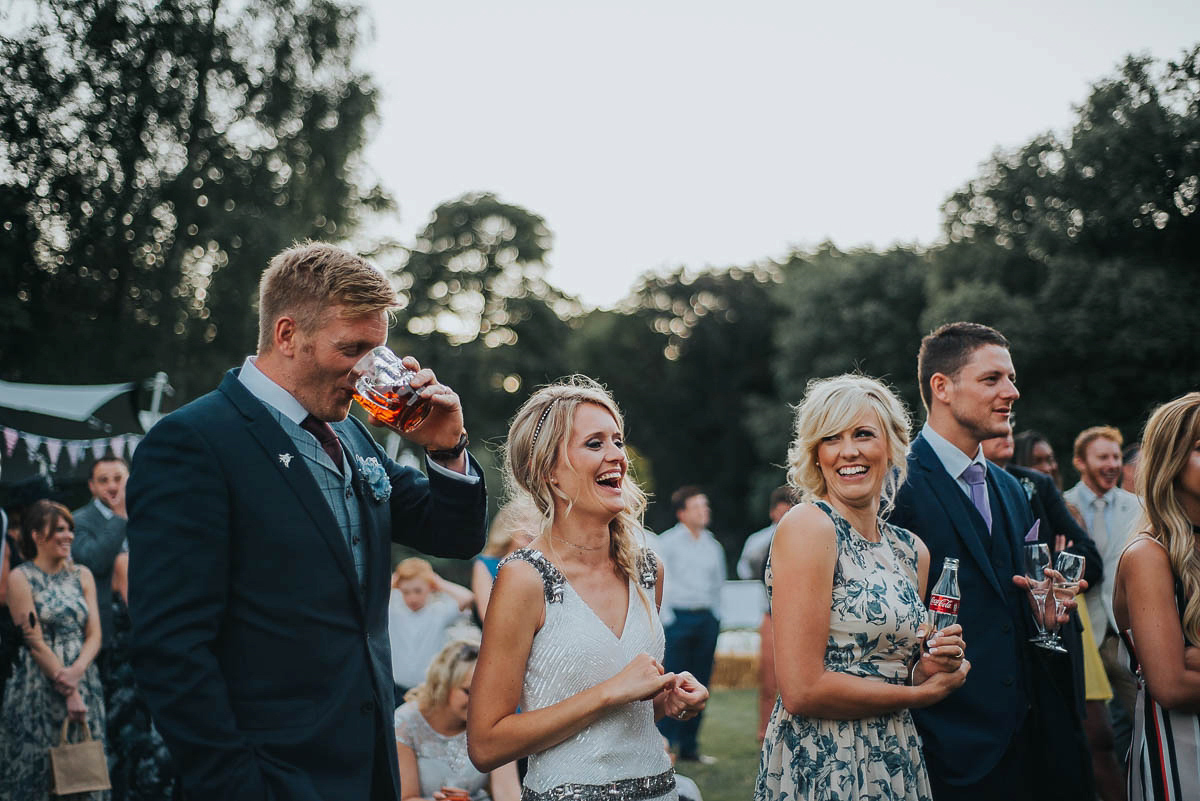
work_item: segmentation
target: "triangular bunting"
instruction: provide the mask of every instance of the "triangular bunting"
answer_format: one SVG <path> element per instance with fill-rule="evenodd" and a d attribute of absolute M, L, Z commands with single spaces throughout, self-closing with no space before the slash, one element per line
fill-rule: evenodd
<path fill-rule="evenodd" d="M 30 459 L 33 459 L 45 438 L 35 434 L 23 433 L 22 438 L 26 445 L 27 449 L 27 454 Z"/>
<path fill-rule="evenodd" d="M 119 458 L 124 458 L 125 438 L 124 436 L 118 436 L 113 438 L 110 442 L 112 453 Z"/>
<path fill-rule="evenodd" d="M 19 437 L 19 432 L 13 429 L 5 428 L 3 430 L 5 456 L 11 456 L 14 450 Z"/>
<path fill-rule="evenodd" d="M 126 435 L 127 459 L 131 460 L 137 447 L 140 443 L 141 437 L 132 434 L 130 435 Z"/>
<path fill-rule="evenodd" d="M 66 448 L 70 465 L 73 468 L 78 465 L 84 450 L 84 441 L 67 441 Z"/>
<path fill-rule="evenodd" d="M 50 459 L 50 464 L 53 466 L 57 465 L 58 460 L 62 450 L 64 443 L 60 440 L 52 438 L 47 438 L 45 442 Z"/>
<path fill-rule="evenodd" d="M 107 442 L 106 440 L 93 440 L 91 443 L 91 450 L 94 459 L 100 459 L 105 455 Z"/>

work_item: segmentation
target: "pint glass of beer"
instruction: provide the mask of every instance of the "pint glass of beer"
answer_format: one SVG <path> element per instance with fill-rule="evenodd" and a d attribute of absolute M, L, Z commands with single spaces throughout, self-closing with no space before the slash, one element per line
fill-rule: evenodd
<path fill-rule="evenodd" d="M 411 388 L 410 382 L 416 373 L 404 366 L 400 358 L 385 346 L 378 346 L 362 357 L 352 370 L 359 375 L 355 383 L 354 399 L 375 418 L 392 428 L 403 433 L 411 432 L 428 416 L 431 407 L 429 399 L 423 398 Z"/>

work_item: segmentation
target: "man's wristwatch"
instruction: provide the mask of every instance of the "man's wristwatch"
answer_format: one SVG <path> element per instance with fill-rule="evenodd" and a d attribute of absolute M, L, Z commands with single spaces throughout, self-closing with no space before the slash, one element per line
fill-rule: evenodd
<path fill-rule="evenodd" d="M 468 433 L 464 430 L 461 434 L 458 442 L 454 447 L 443 449 L 432 449 L 426 448 L 425 451 L 428 457 L 438 461 L 448 461 L 456 459 L 463 453 L 469 443 Z"/>

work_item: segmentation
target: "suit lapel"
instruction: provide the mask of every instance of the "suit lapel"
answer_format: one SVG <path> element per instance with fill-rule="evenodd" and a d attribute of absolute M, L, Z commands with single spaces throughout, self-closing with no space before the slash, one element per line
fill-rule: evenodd
<path fill-rule="evenodd" d="M 316 482 L 292 440 L 265 408 L 262 403 L 247 390 L 236 377 L 236 370 L 230 370 L 219 388 L 246 419 L 247 431 L 262 447 L 268 461 L 282 476 L 314 523 L 318 532 L 332 551 L 335 561 L 354 591 L 354 596 L 359 597 L 357 575 L 342 533 Z M 279 457 L 292 455 L 290 460 Z"/>
<path fill-rule="evenodd" d="M 925 474 L 931 491 L 946 514 L 965 549 L 978 564 L 981 571 L 995 590 L 1003 597 L 1004 593 L 971 515 L 965 494 L 949 474 L 928 443 L 919 436 L 912 448 L 918 459 L 918 463 Z"/>

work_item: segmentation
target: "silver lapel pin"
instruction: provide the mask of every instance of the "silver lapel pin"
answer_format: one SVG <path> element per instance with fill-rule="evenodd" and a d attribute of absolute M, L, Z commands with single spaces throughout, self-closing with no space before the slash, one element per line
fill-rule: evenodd
<path fill-rule="evenodd" d="M 278 457 L 280 462 L 285 468 L 290 467 L 290 463 L 293 457 L 291 453 L 282 453 L 278 455 Z"/>

